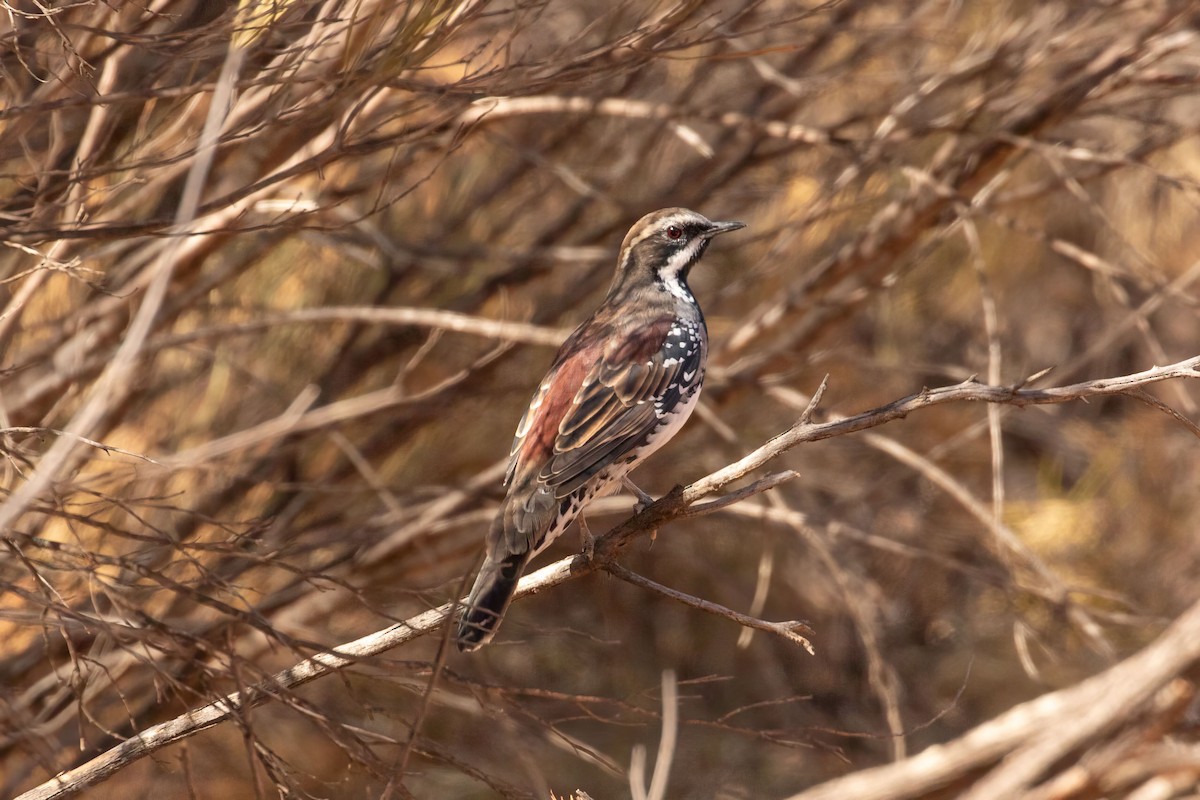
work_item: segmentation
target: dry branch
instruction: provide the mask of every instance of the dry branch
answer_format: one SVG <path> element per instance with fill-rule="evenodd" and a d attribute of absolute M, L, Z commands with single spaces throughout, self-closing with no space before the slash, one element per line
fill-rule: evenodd
<path fill-rule="evenodd" d="M 711 601 L 705 600 L 665 586 L 635 573 L 616 563 L 610 563 L 604 567 L 605 571 L 634 585 L 650 590 L 694 608 L 729 619 L 746 628 L 764 631 L 785 639 L 802 647 L 812 656 L 815 652 L 810 641 L 795 631 L 802 630 L 812 634 L 806 623 L 796 620 L 781 622 L 772 622 L 741 613 Z"/>
<path fill-rule="evenodd" d="M 1045 695 L 1016 707 L 979 726 L 950 743 L 931 746 L 918 755 L 897 763 L 855 773 L 792 796 L 789 800 L 839 800 L 850 797 L 862 800 L 902 800 L 917 797 L 1003 759 L 988 775 L 963 796 L 976 800 L 1019 796 L 1042 777 L 1049 766 L 1069 752 L 1122 723 L 1157 692 L 1200 660 L 1200 602 L 1181 615 L 1153 644 L 1115 666 L 1075 686 Z"/>

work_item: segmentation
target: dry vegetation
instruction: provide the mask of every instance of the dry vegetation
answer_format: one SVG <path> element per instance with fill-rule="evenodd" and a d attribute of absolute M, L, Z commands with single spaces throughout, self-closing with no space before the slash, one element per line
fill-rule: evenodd
<path fill-rule="evenodd" d="M 1196 795 L 1200 771 L 1199 441 L 1200 19 L 1191 0 L 1128 2 L 679 2 L 286 0 L 5 3 L 0 15 L 4 102 L 0 114 L 0 587 L 0 796 L 86 796 L 407 798 L 579 797 L 766 798 L 779 797 L 1166 798 Z M 444 614 L 479 558 L 513 428 L 556 343 L 602 296 L 622 233 L 641 213 L 670 204 L 749 224 L 714 248 L 692 280 L 709 319 L 713 349 L 703 408 L 680 436 L 637 474 L 663 502 L 631 520 L 628 496 L 597 504 L 592 530 L 615 528 L 591 565 L 572 559 L 569 536 L 511 611 L 498 643 L 470 657 L 444 647 Z"/>

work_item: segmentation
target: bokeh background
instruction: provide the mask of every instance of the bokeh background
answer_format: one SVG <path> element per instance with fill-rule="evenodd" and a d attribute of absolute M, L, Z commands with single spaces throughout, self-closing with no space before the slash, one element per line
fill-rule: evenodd
<path fill-rule="evenodd" d="M 962 380 L 1047 387 L 1127 374 L 1197 355 L 1200 264 L 1200 21 L 1191 2 L 632 2 L 487 0 L 75 3 L 55 8 L 14 0 L 0 14 L 0 400 L 3 543 L 0 567 L 0 795 L 13 796 L 145 729 L 328 648 L 449 600 L 478 561 L 515 426 L 558 341 L 602 299 L 624 231 L 645 212 L 676 204 L 749 226 L 717 241 L 692 277 L 713 341 L 703 406 L 685 430 L 637 474 L 640 486 L 657 495 L 728 464 L 793 424 L 825 378 L 819 421 Z M 658 750 L 664 670 L 679 677 L 678 728 L 667 797 L 775 798 L 948 741 L 1016 704 L 1097 673 L 1154 639 L 1198 594 L 1200 514 L 1197 385 L 1173 380 L 1132 395 L 1037 407 L 957 403 L 924 410 L 871 431 L 800 446 L 771 464 L 801 477 L 717 514 L 674 523 L 624 553 L 623 565 L 667 586 L 770 620 L 807 620 L 816 654 L 599 573 L 517 602 L 494 646 L 464 657 L 431 635 L 309 685 L 120 770 L 87 797 L 466 797 L 628 796 L 632 749 Z M 597 533 L 629 516 L 629 496 L 604 501 L 590 517 Z M 1184 713 L 1156 734 L 1195 738 Z M 546 558 L 568 556 L 578 544 L 570 534 Z"/>

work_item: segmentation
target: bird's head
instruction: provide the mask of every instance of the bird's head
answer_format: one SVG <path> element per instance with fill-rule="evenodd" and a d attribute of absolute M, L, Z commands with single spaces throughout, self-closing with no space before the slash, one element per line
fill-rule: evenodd
<path fill-rule="evenodd" d="M 667 208 L 647 214 L 634 224 L 623 241 L 613 285 L 614 292 L 631 285 L 652 284 L 684 299 L 692 299 L 686 283 L 689 270 L 701 257 L 712 238 L 719 234 L 743 228 L 744 224 L 737 221 L 715 222 L 694 211 L 682 208 Z"/>

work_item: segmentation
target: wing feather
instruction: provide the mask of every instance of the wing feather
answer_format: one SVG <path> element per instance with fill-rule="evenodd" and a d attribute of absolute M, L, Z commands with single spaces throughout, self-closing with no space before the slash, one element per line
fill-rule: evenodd
<path fill-rule="evenodd" d="M 519 455 L 525 440 L 543 404 L 550 389 L 554 371 L 551 371 L 543 380 L 531 400 L 517 427 L 510 450 L 510 455 L 503 483 L 504 487 L 511 484 L 518 465 Z"/>
<path fill-rule="evenodd" d="M 623 364 L 603 360 L 589 372 L 560 424 L 553 455 L 538 474 L 539 480 L 553 487 L 557 497 L 565 497 L 605 467 L 622 459 L 638 448 L 660 423 L 657 402 L 664 401 L 670 405 L 669 393 L 678 392 L 685 373 L 695 374 L 701 367 L 703 355 L 699 348 L 684 357 L 665 357 L 660 346 L 646 360 Z"/>
<path fill-rule="evenodd" d="M 534 497 L 539 486 L 553 490 L 550 496 L 562 500 L 603 469 L 630 456 L 660 424 L 659 412 L 678 401 L 682 386 L 694 379 L 704 363 L 704 346 L 686 338 L 673 317 L 665 316 L 640 325 L 627 325 L 619 335 L 612 327 L 584 340 L 568 341 L 532 398 L 513 441 L 505 482 Z M 533 510 L 524 508 L 514 511 L 519 517 Z"/>

